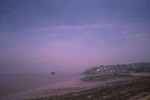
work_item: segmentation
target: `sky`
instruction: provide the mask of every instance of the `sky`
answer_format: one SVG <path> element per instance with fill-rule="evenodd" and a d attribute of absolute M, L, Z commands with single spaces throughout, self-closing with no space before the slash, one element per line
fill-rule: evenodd
<path fill-rule="evenodd" d="M 55 71 L 72 72 L 76 72 L 84 70 L 87 68 L 92 67 L 98 64 L 117 64 L 137 62 L 150 62 L 150 45 L 149 47 L 150 39 L 150 10 L 150 0 L 0 0 L 0 72 L 48 72 Z"/>

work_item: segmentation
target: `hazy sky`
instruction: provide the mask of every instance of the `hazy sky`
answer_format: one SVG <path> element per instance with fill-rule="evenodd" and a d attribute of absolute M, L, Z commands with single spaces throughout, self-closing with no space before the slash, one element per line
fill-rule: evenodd
<path fill-rule="evenodd" d="M 150 1 L 148 0 L 0 0 L 0 72 L 41 72 L 60 71 L 64 71 L 68 72 L 73 71 L 79 71 L 94 65 L 101 64 L 115 64 L 119 63 L 142 62 L 146 62 L 150 61 Z"/>

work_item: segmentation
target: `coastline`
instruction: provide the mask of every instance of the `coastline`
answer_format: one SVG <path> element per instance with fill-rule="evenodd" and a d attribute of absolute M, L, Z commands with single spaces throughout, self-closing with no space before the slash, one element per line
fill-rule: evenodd
<path fill-rule="evenodd" d="M 68 80 L 51 85 L 42 87 L 43 88 L 38 88 L 36 89 L 18 93 L 16 94 L 10 95 L 0 99 L 3 100 L 94 100 L 99 100 L 98 98 L 102 98 L 100 100 L 139 100 L 137 99 L 129 99 L 132 98 L 137 98 L 137 95 L 147 96 L 147 94 L 150 94 L 150 85 L 149 87 L 150 82 L 150 78 L 148 77 L 140 77 L 136 75 L 134 76 L 135 75 L 132 76 L 124 77 L 108 79 L 109 80 L 93 81 L 85 81 L 77 80 L 71 79 L 73 80 Z M 119 97 L 121 99 L 114 99 L 112 98 L 117 98 Z M 127 99 L 122 99 L 125 98 Z"/>
<path fill-rule="evenodd" d="M 150 88 L 149 83 L 150 85 L 150 79 L 148 78 L 132 78 L 134 79 L 122 80 L 118 80 L 113 82 L 109 82 L 104 85 L 101 85 L 87 89 L 85 89 L 78 91 L 74 91 L 62 94 L 42 96 L 40 97 L 29 99 L 27 100 L 150 100 L 148 99 L 143 99 L 145 98 L 149 98 L 150 92 Z"/>
<path fill-rule="evenodd" d="M 81 91 L 90 89 L 98 87 L 104 87 L 106 85 L 111 85 L 112 83 L 116 84 L 116 82 L 125 81 L 129 80 L 129 78 L 123 79 L 119 78 L 121 79 L 115 79 L 104 81 L 90 81 L 88 82 L 74 79 L 70 80 L 67 80 L 63 82 L 59 82 L 59 83 L 47 86 L 46 86 L 39 88 L 31 90 L 18 93 L 3 97 L 3 98 L 0 99 L 3 100 L 22 100 L 30 98 L 34 98 L 45 97 L 56 95 L 62 95 L 74 92 L 79 92 Z"/>

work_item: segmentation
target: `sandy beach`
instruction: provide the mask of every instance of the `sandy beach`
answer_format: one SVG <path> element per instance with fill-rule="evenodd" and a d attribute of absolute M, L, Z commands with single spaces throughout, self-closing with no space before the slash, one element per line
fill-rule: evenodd
<path fill-rule="evenodd" d="M 64 95 L 66 95 L 72 93 L 76 95 L 76 93 L 79 94 L 77 93 L 81 94 L 85 92 L 83 91 L 86 91 L 97 88 L 101 88 L 113 86 L 124 84 L 128 84 L 128 82 L 130 82 L 134 79 L 132 78 L 127 77 L 127 78 L 110 79 L 109 80 L 101 81 L 82 81 L 79 79 L 65 80 L 67 81 L 60 82 L 56 84 L 52 84 L 48 86 L 46 86 L 39 88 L 27 91 L 14 94 L 3 97 L 1 100 L 33 100 L 31 99 L 36 100 L 45 100 L 45 98 L 47 98 L 55 96 L 60 96 L 60 97 Z M 43 98 L 44 99 L 39 99 L 39 98 Z M 58 100 L 60 100 L 59 98 Z"/>
<path fill-rule="evenodd" d="M 63 92 L 59 94 L 48 95 L 36 97 L 34 97 L 31 99 L 28 100 L 149 100 L 150 92 L 150 88 L 149 83 L 150 85 L 150 79 L 148 78 L 134 78 L 132 79 L 126 79 L 122 80 L 108 81 L 104 83 L 103 82 L 100 84 L 99 85 L 88 88 L 74 90 L 72 89 L 68 89 L 68 91 L 64 90 L 62 90 Z M 58 90 L 60 92 L 55 92 L 57 93 L 61 92 Z M 70 91 L 71 90 L 73 91 Z M 67 92 L 64 92 L 65 91 Z"/>

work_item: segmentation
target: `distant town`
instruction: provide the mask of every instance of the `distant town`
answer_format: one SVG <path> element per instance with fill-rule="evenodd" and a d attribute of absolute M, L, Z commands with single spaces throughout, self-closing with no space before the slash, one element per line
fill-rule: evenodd
<path fill-rule="evenodd" d="M 110 78 L 116 76 L 114 77 L 118 76 L 116 77 L 132 75 L 133 76 L 141 74 L 140 75 L 140 76 L 143 75 L 141 76 L 146 75 L 144 76 L 148 75 L 149 77 L 150 67 L 150 63 L 131 63 L 129 64 L 125 64 L 109 65 L 98 65 L 86 70 L 86 71 L 83 72 L 82 75 L 81 79 L 84 80 L 91 80 L 102 79 L 102 76 L 104 76 L 103 79 L 107 79 L 108 77 Z"/>
<path fill-rule="evenodd" d="M 94 68 L 89 69 L 84 72 L 85 74 L 89 74 L 92 73 L 90 74 L 95 73 L 123 73 L 138 72 L 150 72 L 150 63 L 132 63 L 130 64 L 124 64 L 110 65 L 99 65 L 92 67 Z"/>

